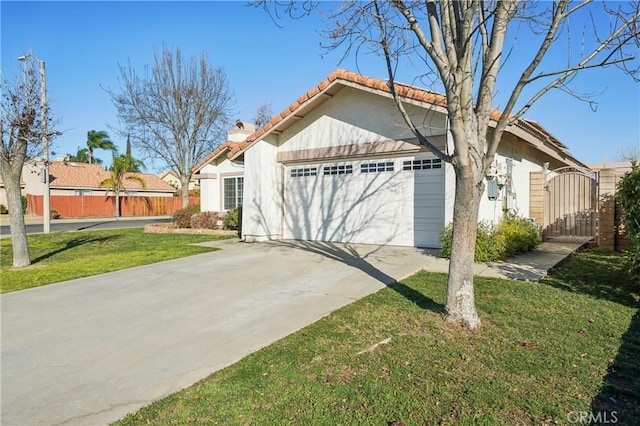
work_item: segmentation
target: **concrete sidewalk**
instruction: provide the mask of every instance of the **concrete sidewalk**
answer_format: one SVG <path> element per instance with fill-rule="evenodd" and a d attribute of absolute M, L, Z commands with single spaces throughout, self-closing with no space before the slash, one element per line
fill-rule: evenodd
<path fill-rule="evenodd" d="M 434 257 L 437 251 L 414 248 L 288 241 L 248 244 L 227 240 L 208 244 L 221 247 L 219 251 L 6 294 L 0 296 L 2 326 L 1 345 L 2 425 L 90 425 L 107 424 L 154 401 L 177 391 L 350 303 L 420 270 L 447 272 L 448 261 Z M 534 253 L 503 263 L 476 266 L 479 276 L 535 279 L 580 246 L 579 244 L 544 244 Z"/>
<path fill-rule="evenodd" d="M 474 264 L 474 276 L 519 280 L 524 281 L 538 281 L 547 275 L 548 271 L 561 262 L 588 242 L 590 240 L 586 238 L 581 240 L 567 241 L 551 241 L 543 242 L 531 252 L 519 255 L 504 261 L 488 263 Z M 431 272 L 448 273 L 449 263 L 447 259 L 438 258 L 436 253 L 430 253 L 434 256 L 429 258 L 422 269 Z"/>

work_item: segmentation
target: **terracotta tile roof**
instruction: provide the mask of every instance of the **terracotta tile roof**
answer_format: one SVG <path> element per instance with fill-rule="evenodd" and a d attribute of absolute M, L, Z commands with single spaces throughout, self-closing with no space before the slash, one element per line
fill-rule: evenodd
<path fill-rule="evenodd" d="M 245 140 L 246 141 L 240 142 L 228 141 L 222 144 L 215 149 L 212 153 L 207 156 L 195 166 L 194 166 L 192 170 L 195 174 L 197 172 L 207 164 L 211 161 L 215 159 L 223 154 L 226 154 L 226 157 L 230 159 L 245 149 L 249 144 L 249 142 Z"/>
<path fill-rule="evenodd" d="M 311 89 L 306 93 L 301 96 L 287 108 L 279 114 L 274 116 L 268 123 L 247 138 L 246 142 L 253 142 L 271 129 L 296 110 L 301 106 L 328 88 L 332 83 L 338 80 L 342 80 L 361 85 L 365 87 L 391 93 L 387 82 L 382 80 L 376 79 L 342 69 L 337 69 L 315 87 Z M 446 97 L 441 94 L 398 83 L 395 83 L 395 89 L 397 94 L 402 97 L 414 100 L 426 102 L 437 106 L 446 107 Z"/>
<path fill-rule="evenodd" d="M 274 116 L 270 121 L 246 139 L 243 146 L 236 150 L 234 154 L 228 154 L 229 159 L 237 156 L 251 145 L 258 139 L 275 127 L 295 111 L 328 88 L 333 83 L 339 80 L 363 86 L 367 88 L 390 93 L 387 81 L 372 78 L 342 69 L 337 69 L 315 87 L 311 89 L 279 114 Z M 441 107 L 446 108 L 446 96 L 441 94 L 399 83 L 395 83 L 395 89 L 398 95 L 404 98 L 427 103 Z M 579 161 L 568 154 L 567 147 L 538 124 L 529 120 L 519 119 L 516 125 L 535 137 L 550 145 L 556 150 L 561 151 L 567 156 L 580 163 Z M 493 109 L 490 115 L 492 120 L 498 120 L 502 114 L 501 110 Z"/>
<path fill-rule="evenodd" d="M 82 188 L 105 189 L 100 187 L 100 183 L 111 176 L 109 172 L 105 170 L 100 166 L 95 164 L 56 161 L 50 163 L 49 170 L 52 188 Z M 153 191 L 161 191 L 174 192 L 175 188 L 163 181 L 156 175 L 146 173 L 134 173 L 139 176 L 145 181 L 146 188 L 142 188 L 142 185 L 136 180 L 125 179 L 124 185 L 126 189 L 133 189 Z M 127 175 L 133 175 L 133 172 Z"/>

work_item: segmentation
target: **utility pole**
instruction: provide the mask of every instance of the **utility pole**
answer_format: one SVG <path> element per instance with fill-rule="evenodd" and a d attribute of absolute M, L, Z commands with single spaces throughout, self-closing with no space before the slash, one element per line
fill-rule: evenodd
<path fill-rule="evenodd" d="M 47 117 L 47 102 L 46 85 L 45 62 L 42 60 L 38 59 L 39 63 L 40 78 L 41 102 L 42 128 L 43 157 L 44 163 L 43 175 L 44 181 L 43 210 L 43 232 L 46 234 L 50 233 L 50 199 L 49 164 L 48 122 Z"/>

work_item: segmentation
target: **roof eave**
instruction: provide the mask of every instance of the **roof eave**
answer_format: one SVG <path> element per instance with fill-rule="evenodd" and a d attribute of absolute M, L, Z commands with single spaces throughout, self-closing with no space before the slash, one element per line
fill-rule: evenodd
<path fill-rule="evenodd" d="M 216 159 L 231 149 L 227 146 L 225 146 L 226 143 L 218 147 L 223 149 L 215 150 L 194 167 L 191 172 L 192 175 L 199 172 L 212 161 Z"/>

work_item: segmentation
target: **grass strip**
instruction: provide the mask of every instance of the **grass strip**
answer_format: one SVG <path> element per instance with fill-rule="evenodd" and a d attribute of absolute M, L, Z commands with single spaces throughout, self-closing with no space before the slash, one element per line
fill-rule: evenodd
<path fill-rule="evenodd" d="M 28 240 L 32 265 L 26 268 L 12 269 L 12 248 L 10 239 L 0 239 L 0 263 L 2 267 L 0 276 L 2 293 L 40 286 L 62 281 L 99 274 L 207 252 L 216 249 L 191 245 L 189 244 L 215 240 L 229 237 L 205 235 L 144 233 L 141 228 L 111 230 L 72 232 L 28 235 Z"/>

